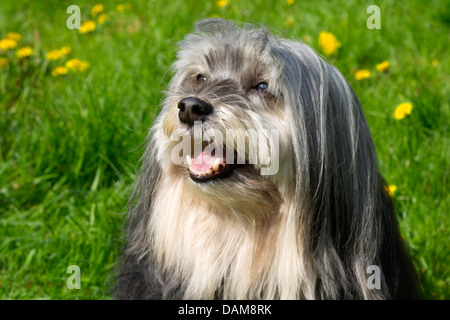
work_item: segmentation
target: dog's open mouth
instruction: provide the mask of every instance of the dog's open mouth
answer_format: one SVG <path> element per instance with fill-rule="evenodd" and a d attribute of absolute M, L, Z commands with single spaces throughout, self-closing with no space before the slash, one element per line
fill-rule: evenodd
<path fill-rule="evenodd" d="M 227 163 L 226 158 L 226 152 L 224 148 L 221 155 L 216 154 L 216 153 L 213 149 L 212 152 L 206 152 L 205 150 L 193 159 L 188 155 L 186 157 L 187 162 L 189 166 L 190 174 L 191 179 L 197 182 L 203 182 L 210 181 L 216 179 L 222 178 L 226 178 L 230 176 L 235 168 L 240 167 L 246 164 Z"/>

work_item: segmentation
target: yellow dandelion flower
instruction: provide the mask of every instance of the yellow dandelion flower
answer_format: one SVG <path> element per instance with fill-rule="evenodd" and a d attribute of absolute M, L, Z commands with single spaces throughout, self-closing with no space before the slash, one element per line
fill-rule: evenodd
<path fill-rule="evenodd" d="M 12 39 L 6 38 L 1 40 L 0 41 L 0 49 L 5 51 L 13 49 L 17 47 L 17 41 L 16 41 Z"/>
<path fill-rule="evenodd" d="M 9 67 L 9 60 L 6 58 L 0 58 L 0 68 L 5 68 L 5 69 Z"/>
<path fill-rule="evenodd" d="M 363 70 L 357 70 L 354 75 L 354 76 L 356 80 L 361 80 L 366 79 L 371 77 L 371 73 L 370 71 L 366 69 L 361 69 Z"/>
<path fill-rule="evenodd" d="M 69 46 L 65 46 L 61 48 L 60 51 L 64 56 L 70 54 L 71 50 L 71 48 Z"/>
<path fill-rule="evenodd" d="M 66 67 L 62 66 L 59 66 L 55 68 L 51 73 L 52 76 L 59 76 L 66 75 L 68 73 L 68 69 Z"/>
<path fill-rule="evenodd" d="M 68 60 L 65 64 L 66 68 L 71 70 L 78 71 L 84 71 L 91 66 L 89 64 L 88 62 L 77 59 L 70 59 L 72 60 Z"/>
<path fill-rule="evenodd" d="M 108 15 L 103 13 L 99 15 L 97 21 L 98 24 L 100 25 L 104 23 L 108 18 Z"/>
<path fill-rule="evenodd" d="M 66 67 L 60 66 L 52 70 L 52 76 L 56 77 L 57 76 L 65 76 L 69 71 Z"/>
<path fill-rule="evenodd" d="M 18 42 L 21 40 L 21 35 L 19 33 L 15 32 L 9 32 L 6 37 L 7 38 L 15 41 Z"/>
<path fill-rule="evenodd" d="M 431 64 L 433 67 L 437 67 L 439 63 L 439 61 L 437 59 L 433 59 L 435 60 L 432 60 Z"/>
<path fill-rule="evenodd" d="M 17 50 L 16 55 L 18 58 L 22 59 L 30 56 L 33 55 L 34 51 L 31 47 L 27 46 L 25 47 L 23 47 Z"/>
<path fill-rule="evenodd" d="M 390 65 L 390 62 L 386 60 L 387 61 L 384 61 L 378 64 L 376 64 L 376 70 L 379 72 L 385 72 L 389 69 Z"/>
<path fill-rule="evenodd" d="M 286 1 L 287 5 L 291 5 L 295 3 L 295 0 L 288 0 Z"/>
<path fill-rule="evenodd" d="M 228 5 L 228 1 L 226 0 L 220 0 L 216 2 L 216 5 L 221 8 L 222 8 Z"/>
<path fill-rule="evenodd" d="M 341 45 L 341 44 L 333 34 L 328 32 L 320 32 L 319 37 L 319 45 L 322 50 L 326 55 L 330 56 L 334 54 Z"/>
<path fill-rule="evenodd" d="M 95 22 L 89 20 L 81 24 L 80 29 L 78 31 L 83 34 L 87 33 L 92 32 L 96 29 L 96 25 Z"/>
<path fill-rule="evenodd" d="M 412 112 L 413 106 L 412 104 L 408 102 L 406 102 L 399 104 L 395 109 L 393 115 L 394 118 L 398 120 L 400 120 L 404 118 Z"/>
<path fill-rule="evenodd" d="M 395 185 L 389 185 L 387 188 L 387 190 L 390 196 L 392 197 L 396 191 L 397 190 L 397 186 Z"/>
<path fill-rule="evenodd" d="M 45 56 L 47 60 L 51 61 L 60 59 L 63 55 L 63 53 L 59 50 L 55 49 L 47 53 Z"/>
<path fill-rule="evenodd" d="M 123 4 L 119 4 L 116 6 L 116 10 L 119 12 L 122 12 L 127 10 L 131 10 L 132 8 L 131 4 L 127 3 Z"/>
<path fill-rule="evenodd" d="M 290 16 L 284 21 L 284 25 L 287 27 L 292 26 L 295 21 L 293 17 L 294 16 Z"/>
<path fill-rule="evenodd" d="M 101 13 L 102 11 L 103 13 L 104 6 L 101 4 L 96 4 L 91 10 L 91 12 L 90 12 L 92 16 L 95 16 Z"/>

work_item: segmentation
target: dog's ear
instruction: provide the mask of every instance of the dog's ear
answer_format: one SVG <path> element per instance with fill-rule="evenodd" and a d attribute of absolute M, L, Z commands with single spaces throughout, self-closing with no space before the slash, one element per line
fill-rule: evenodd
<path fill-rule="evenodd" d="M 138 179 L 129 202 L 125 228 L 126 236 L 123 253 L 120 259 L 117 272 L 118 273 L 114 296 L 119 299 L 139 299 L 143 297 L 161 299 L 155 293 L 160 285 L 157 280 L 158 278 L 156 274 L 151 274 L 156 271 L 151 268 L 151 251 L 149 239 L 148 228 L 152 207 L 152 203 L 159 184 L 161 173 L 161 169 L 156 157 L 155 139 L 150 132 L 148 139 L 149 142 L 141 162 L 142 166 L 140 170 Z"/>
<path fill-rule="evenodd" d="M 159 125 L 159 120 L 155 120 L 158 122 L 151 129 L 147 138 L 148 144 L 144 154 L 141 160 L 142 166 L 140 170 L 138 179 L 129 202 L 128 219 L 128 229 L 129 234 L 138 235 L 140 236 L 127 240 L 129 248 L 141 248 L 145 245 L 143 243 L 137 244 L 140 241 L 146 241 L 147 223 L 151 213 L 153 202 L 160 180 L 162 169 L 157 159 L 156 136 L 152 133 L 156 131 L 155 127 Z M 148 250 L 144 250 L 145 252 L 149 252 Z"/>
<path fill-rule="evenodd" d="M 394 209 L 390 198 L 386 197 L 383 189 L 385 185 L 380 178 L 374 144 L 360 101 L 341 73 L 337 69 L 326 62 L 313 50 L 304 44 L 283 40 L 273 45 L 272 51 L 282 62 L 284 69 L 282 76 L 282 93 L 285 99 L 295 163 L 296 194 L 299 211 L 299 223 L 303 232 L 303 241 L 310 252 L 304 252 L 314 260 L 320 275 L 320 283 L 319 296 L 337 298 L 344 292 L 367 298 L 395 297 L 397 292 L 388 290 L 402 285 L 398 275 L 391 270 L 400 270 L 400 265 L 408 263 L 406 258 L 395 258 L 385 253 L 391 251 L 402 252 L 399 233 Z M 365 284 L 366 278 L 366 268 L 370 265 L 380 266 L 382 273 L 382 290 L 368 290 Z M 404 272 L 409 275 L 408 267 Z M 331 263 L 334 267 L 328 268 Z"/>

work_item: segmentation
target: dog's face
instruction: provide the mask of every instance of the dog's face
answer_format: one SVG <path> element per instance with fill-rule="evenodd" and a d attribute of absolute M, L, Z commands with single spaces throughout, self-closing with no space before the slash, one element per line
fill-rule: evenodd
<path fill-rule="evenodd" d="M 290 148 L 280 145 L 286 141 L 285 105 L 283 95 L 280 89 L 282 66 L 276 57 L 272 54 L 269 41 L 256 34 L 253 40 L 248 33 L 244 37 L 242 33 L 223 38 L 216 35 L 191 35 L 182 43 L 175 66 L 176 72 L 169 86 L 163 111 L 155 127 L 158 135 L 159 159 L 165 172 L 198 185 L 203 192 L 217 194 L 219 189 L 234 199 L 240 199 L 244 191 L 247 197 L 253 185 L 257 194 L 276 190 L 273 184 L 279 174 L 280 153 L 286 152 Z"/>
<path fill-rule="evenodd" d="M 189 35 L 181 42 L 174 68 L 176 72 L 169 85 L 163 109 L 153 127 L 152 136 L 155 156 L 163 175 L 170 178 L 172 182 L 182 180 L 190 189 L 191 196 L 215 206 L 215 211 L 236 212 L 253 220 L 255 213 L 264 216 L 277 211 L 282 199 L 295 197 L 305 207 L 323 186 L 328 185 L 329 173 L 346 175 L 345 165 L 354 170 L 354 161 L 365 161 L 365 157 L 373 158 L 372 141 L 358 100 L 340 72 L 322 59 L 314 50 L 302 43 L 275 38 L 264 28 L 240 28 L 223 20 L 209 19 L 197 24 L 197 32 Z"/>
<path fill-rule="evenodd" d="M 203 194 L 211 201 L 224 206 L 223 199 L 227 199 L 226 208 L 229 212 L 232 206 L 248 208 L 249 214 L 268 211 L 261 206 L 273 211 L 273 206 L 278 206 L 280 197 L 277 181 L 282 180 L 284 185 L 292 167 L 290 163 L 279 164 L 290 158 L 289 137 L 287 129 L 284 98 L 281 88 L 283 65 L 272 53 L 268 33 L 256 32 L 229 34 L 225 36 L 215 33 L 191 34 L 181 43 L 178 58 L 174 65 L 176 73 L 170 83 L 162 112 L 154 127 L 157 141 L 158 159 L 164 173 L 178 179 L 183 179 L 198 195 Z"/>

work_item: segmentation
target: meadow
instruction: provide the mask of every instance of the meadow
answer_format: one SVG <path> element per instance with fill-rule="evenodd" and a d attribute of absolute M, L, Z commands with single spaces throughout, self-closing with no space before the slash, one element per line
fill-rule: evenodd
<path fill-rule="evenodd" d="M 1 0 L 0 12 L 0 299 L 110 299 L 116 261 L 123 241 L 122 226 L 148 129 L 160 109 L 164 90 L 172 74 L 170 67 L 174 60 L 178 42 L 191 31 L 196 20 L 210 16 L 265 25 L 275 34 L 288 38 L 302 40 L 315 49 L 343 73 L 361 100 L 376 146 L 380 170 L 389 183 L 399 218 L 402 235 L 412 254 L 425 299 L 450 299 L 449 213 L 450 209 L 449 183 L 450 61 L 448 57 L 450 6 L 447 1 L 301 1 L 297 0 L 213 1 L 106 1 L 102 2 L 74 1 L 23 1 Z M 80 8 L 82 29 L 67 28 L 67 6 L 76 4 Z M 373 3 L 380 7 L 381 29 L 369 29 L 365 23 L 370 16 L 365 10 Z M 78 265 L 81 271 L 81 289 L 71 289 L 66 286 L 69 265 Z"/>

